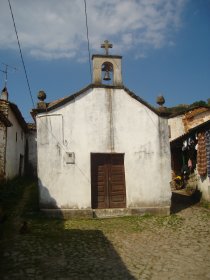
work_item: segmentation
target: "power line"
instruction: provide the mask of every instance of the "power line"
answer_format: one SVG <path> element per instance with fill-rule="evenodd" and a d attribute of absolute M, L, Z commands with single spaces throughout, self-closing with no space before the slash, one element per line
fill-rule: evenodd
<path fill-rule="evenodd" d="M 84 0 L 85 10 L 86 24 L 87 39 L 88 45 L 89 60 L 89 66 L 90 72 L 91 82 L 92 84 L 92 76 L 91 61 L 90 48 L 89 39 L 88 24 L 87 15 L 87 11 L 86 0 Z"/>
<path fill-rule="evenodd" d="M 26 79 L 28 87 L 29 92 L 34 109 L 35 107 L 35 106 L 32 95 L 30 86 L 28 77 L 24 61 L 21 48 L 19 39 L 17 30 L 14 17 L 11 5 L 10 0 L 8 0 L 10 10 L 12 18 L 15 31 L 16 35 L 19 48 L 19 52 L 20 52 L 21 59 L 23 66 Z"/>
<path fill-rule="evenodd" d="M 13 14 L 12 9 L 10 2 L 10 0 L 8 0 L 9 5 L 13 21 L 15 31 L 19 48 L 21 58 L 25 74 L 30 95 L 32 103 L 33 103 L 33 107 L 35 108 L 35 107 L 33 99 L 31 92 L 29 81 L 25 65 L 23 57 L 21 48 L 17 30 Z M 64 151 L 65 152 L 67 151 L 65 147 L 50 130 L 46 124 L 40 119 L 40 120 L 44 125 L 48 131 L 52 136 L 60 145 Z M 87 176 L 75 162 L 75 165 L 79 170 L 81 173 L 88 181 L 89 183 L 89 180 Z M 90 57 L 89 42 L 89 38 L 88 40 L 88 44 L 89 60 L 89 64 L 90 62 Z M 87 25 L 87 13 L 86 15 L 86 27 Z M 88 37 L 88 26 L 87 28 L 87 39 Z M 91 63 L 90 65 L 90 74 L 91 72 Z M 85 11 L 86 9 L 86 2 L 85 4 Z M 92 80 L 92 76 L 91 74 L 91 78 Z"/>

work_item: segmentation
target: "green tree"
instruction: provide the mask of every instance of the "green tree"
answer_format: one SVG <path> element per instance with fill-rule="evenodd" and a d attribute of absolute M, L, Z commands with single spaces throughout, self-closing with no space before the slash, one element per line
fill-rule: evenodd
<path fill-rule="evenodd" d="M 201 100 L 199 101 L 197 101 L 191 104 L 190 107 L 203 106 L 207 106 L 208 105 L 205 101 Z"/>

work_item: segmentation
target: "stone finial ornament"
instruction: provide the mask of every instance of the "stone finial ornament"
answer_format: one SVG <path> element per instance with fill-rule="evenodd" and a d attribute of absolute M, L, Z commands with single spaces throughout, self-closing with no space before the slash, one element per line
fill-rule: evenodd
<path fill-rule="evenodd" d="M 42 90 L 40 90 L 37 95 L 37 96 L 40 101 L 44 101 L 46 98 L 46 93 Z"/>
<path fill-rule="evenodd" d="M 161 95 L 156 98 L 156 103 L 161 106 L 163 106 L 165 102 L 165 98 Z"/>
<path fill-rule="evenodd" d="M 37 108 L 40 109 L 45 109 L 47 108 L 47 104 L 43 101 L 46 99 L 46 93 L 42 90 L 40 90 L 37 95 L 38 99 L 40 100 L 37 104 Z"/>

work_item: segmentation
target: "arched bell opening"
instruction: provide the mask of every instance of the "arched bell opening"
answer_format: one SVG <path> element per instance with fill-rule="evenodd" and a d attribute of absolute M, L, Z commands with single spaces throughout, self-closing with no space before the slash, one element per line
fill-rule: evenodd
<path fill-rule="evenodd" d="M 101 83 L 103 84 L 112 85 L 113 83 L 113 64 L 109 62 L 105 62 L 102 64 L 101 71 L 101 78 L 102 76 Z"/>

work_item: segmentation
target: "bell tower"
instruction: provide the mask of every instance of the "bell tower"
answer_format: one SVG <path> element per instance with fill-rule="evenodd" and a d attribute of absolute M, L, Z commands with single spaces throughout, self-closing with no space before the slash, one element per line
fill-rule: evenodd
<path fill-rule="evenodd" d="M 112 44 L 107 40 L 106 39 L 102 45 L 101 43 L 101 48 L 105 48 L 105 54 L 103 55 L 94 55 L 92 56 L 93 64 L 93 84 L 98 85 L 106 85 L 122 87 L 123 86 L 122 77 L 121 64 L 122 56 L 114 55 L 110 55 L 109 52 L 109 48 L 112 48 Z"/>

